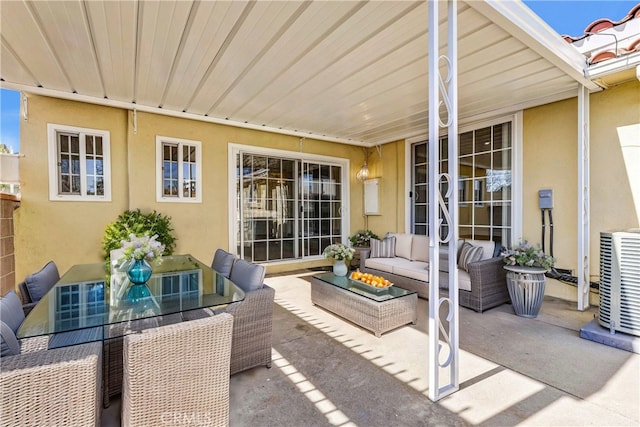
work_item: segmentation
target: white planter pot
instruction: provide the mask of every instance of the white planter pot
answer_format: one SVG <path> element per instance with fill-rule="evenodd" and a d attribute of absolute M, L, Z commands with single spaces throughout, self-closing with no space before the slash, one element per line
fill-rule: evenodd
<path fill-rule="evenodd" d="M 535 318 L 539 313 L 543 301 L 545 288 L 546 278 L 544 274 L 547 270 L 543 268 L 536 267 L 516 266 L 505 265 L 504 267 L 507 272 L 507 285 L 514 310 L 516 315 L 528 318 Z"/>

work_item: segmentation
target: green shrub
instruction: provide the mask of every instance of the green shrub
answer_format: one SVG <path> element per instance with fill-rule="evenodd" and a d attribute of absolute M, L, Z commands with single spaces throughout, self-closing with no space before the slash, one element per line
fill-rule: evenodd
<path fill-rule="evenodd" d="M 122 240 L 127 240 L 132 233 L 138 236 L 142 236 L 146 234 L 150 236 L 157 235 L 157 241 L 163 244 L 165 248 L 163 255 L 172 255 L 175 248 L 175 238 L 172 234 L 171 218 L 154 211 L 152 213 L 144 214 L 138 209 L 134 211 L 128 210 L 118 216 L 117 220 L 107 226 L 104 233 L 102 247 L 104 251 L 105 260 L 110 260 L 110 251 L 120 248 L 122 244 Z"/>

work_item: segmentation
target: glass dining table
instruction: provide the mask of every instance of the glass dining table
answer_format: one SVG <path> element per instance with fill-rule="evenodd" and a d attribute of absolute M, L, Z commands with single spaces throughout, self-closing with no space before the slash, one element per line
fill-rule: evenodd
<path fill-rule="evenodd" d="M 126 273 L 126 266 L 108 268 L 108 264 L 102 263 L 74 265 L 70 268 L 28 314 L 17 332 L 17 337 L 21 339 L 49 335 L 49 349 L 103 340 L 103 368 L 104 403 L 108 407 L 109 398 L 120 392 L 122 361 L 122 336 L 146 329 L 199 317 L 198 309 L 222 309 L 225 305 L 244 300 L 245 294 L 241 288 L 191 255 L 164 256 L 151 264 L 153 272 L 147 284 L 151 296 L 140 301 L 131 301 L 127 296 L 131 284 Z"/>

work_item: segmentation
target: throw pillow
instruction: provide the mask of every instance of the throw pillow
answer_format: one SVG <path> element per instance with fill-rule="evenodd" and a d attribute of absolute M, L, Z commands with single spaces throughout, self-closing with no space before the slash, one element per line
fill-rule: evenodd
<path fill-rule="evenodd" d="M 11 290 L 4 297 L 0 298 L 0 321 L 1 321 L 8 325 L 15 334 L 25 318 L 21 302 L 15 291 Z"/>
<path fill-rule="evenodd" d="M 231 271 L 230 280 L 241 288 L 245 292 L 261 289 L 263 286 L 265 274 L 265 267 L 248 262 L 242 259 L 237 259 L 234 263 L 233 267 Z"/>
<path fill-rule="evenodd" d="M 222 249 L 217 249 L 214 256 L 213 262 L 211 267 L 216 271 L 224 276 L 224 277 L 228 278 L 230 277 L 232 268 L 236 257 L 232 254 L 227 252 Z"/>
<path fill-rule="evenodd" d="M 395 237 L 387 237 L 382 240 L 375 239 L 371 238 L 370 241 L 371 253 L 370 258 L 390 258 L 395 257 L 395 247 L 396 241 Z"/>
<path fill-rule="evenodd" d="M 462 247 L 460 254 L 460 257 L 458 261 L 458 266 L 462 269 L 468 272 L 468 266 L 470 263 L 478 261 L 482 259 L 483 252 L 483 248 L 474 246 L 465 241 Z"/>
<path fill-rule="evenodd" d="M 40 300 L 55 284 L 60 278 L 56 264 L 52 261 L 50 261 L 39 271 L 30 275 L 25 278 L 25 284 L 28 290 L 31 301 L 36 302 Z"/>

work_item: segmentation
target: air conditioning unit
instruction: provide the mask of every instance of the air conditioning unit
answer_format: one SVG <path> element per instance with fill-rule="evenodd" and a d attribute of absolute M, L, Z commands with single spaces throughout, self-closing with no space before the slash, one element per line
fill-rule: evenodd
<path fill-rule="evenodd" d="M 600 232 L 600 283 L 599 287 L 600 297 L 599 322 L 601 326 L 608 328 L 612 333 L 617 331 L 640 336 L 640 230 L 609 232 Z"/>

